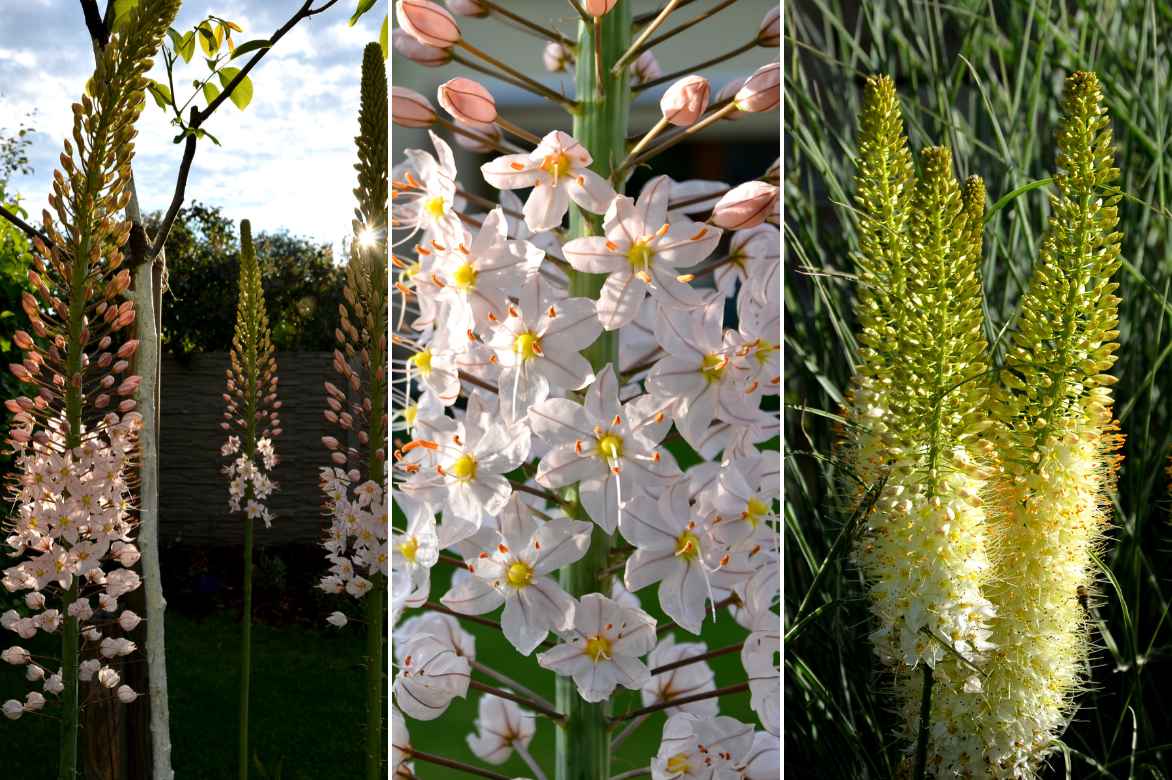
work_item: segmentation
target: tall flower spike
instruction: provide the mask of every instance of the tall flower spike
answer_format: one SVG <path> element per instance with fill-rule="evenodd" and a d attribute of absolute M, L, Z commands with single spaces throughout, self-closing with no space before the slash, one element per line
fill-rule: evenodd
<path fill-rule="evenodd" d="M 371 43 L 364 49 L 361 102 L 359 115 L 357 207 L 353 224 L 353 236 L 333 363 L 340 383 L 327 382 L 326 420 L 340 428 L 340 435 L 323 437 L 335 467 L 323 469 L 323 482 L 332 524 L 325 546 L 332 564 L 331 575 L 323 579 L 323 588 L 365 598 L 367 634 L 367 779 L 383 777 L 383 644 L 387 580 L 388 493 L 386 489 L 387 375 L 389 361 L 387 243 L 388 170 L 387 87 L 386 69 L 378 43 Z"/>
<path fill-rule="evenodd" d="M 923 150 L 921 179 L 909 193 L 908 163 L 894 93 L 887 79 L 868 81 L 860 149 L 860 230 L 865 256 L 860 262 L 864 290 L 859 293 L 861 362 L 850 414 L 862 431 L 853 455 L 859 474 L 868 480 L 886 478 L 855 555 L 871 585 L 872 608 L 880 623 L 872 638 L 881 657 L 914 690 L 912 670 L 922 662 L 934 668 L 938 686 L 970 693 L 980 688 L 973 670 L 987 648 L 991 606 L 982 593 L 989 575 L 987 521 L 979 499 L 987 478 L 983 454 L 971 441 L 985 426 L 983 405 L 988 385 L 987 345 L 983 335 L 979 269 L 984 191 L 979 179 L 970 180 L 962 193 L 953 175 L 950 151 L 940 147 Z M 918 721 L 918 709 L 909 719 L 909 726 Z"/>
<path fill-rule="evenodd" d="M 234 432 L 220 452 L 233 459 L 223 470 L 229 481 L 229 507 L 234 512 L 244 511 L 243 592 L 239 718 L 239 757 L 242 773 L 246 773 L 250 755 L 248 730 L 251 668 L 252 572 L 254 524 L 257 519 L 263 519 L 267 528 L 271 525 L 271 513 L 264 503 L 276 487 L 269 475 L 278 462 L 272 441 L 280 432 L 277 366 L 274 348 L 271 341 L 260 270 L 252 240 L 250 222 L 244 219 L 240 225 L 241 247 L 237 316 L 224 397 L 226 406 L 222 428 Z"/>
<path fill-rule="evenodd" d="M 138 342 L 126 339 L 124 331 L 134 320 L 133 304 L 123 296 L 131 281 L 122 250 L 132 226 L 118 217 L 129 200 L 130 162 L 134 153 L 134 125 L 140 113 L 151 57 L 178 10 L 179 0 L 144 0 L 128 12 L 127 21 L 99 54 L 87 94 L 73 106 L 73 127 L 48 199 L 60 223 L 45 211 L 42 228 L 49 241 L 35 240 L 30 282 L 35 291 L 22 299 L 33 333 L 17 333 L 16 343 L 25 351 L 25 360 L 10 369 L 31 392 L 6 403 L 14 418 L 8 441 L 16 452 L 18 473 L 12 486 L 17 505 L 9 541 L 18 553 L 32 555 L 3 573 L 8 590 L 57 591 L 60 595 L 59 611 L 36 597 L 39 614 L 19 630 L 62 631 L 62 671 L 44 682 L 45 690 L 62 701 L 59 777 L 75 778 L 78 764 L 79 642 L 82 625 L 95 615 L 91 597 L 99 595 L 108 611 L 115 611 L 118 597 L 139 586 L 139 576 L 129 569 L 139 558 L 131 539 L 130 490 L 140 417 L 134 411 L 138 377 L 126 376 Z M 44 479 L 50 469 L 71 475 L 66 482 Z M 26 701 L 25 710 L 38 709 L 43 700 L 38 692 Z M 114 628 L 86 626 L 90 638 Z M 108 669 L 92 678 L 112 680 Z M 118 645 L 129 652 L 133 644 Z"/>
<path fill-rule="evenodd" d="M 1103 547 L 1109 509 L 1106 494 L 1114 479 L 1121 437 L 1113 420 L 1110 371 L 1118 344 L 1118 285 L 1112 279 L 1120 265 L 1121 234 L 1117 231 L 1119 194 L 1111 128 L 1096 75 L 1079 71 L 1066 79 L 1062 121 L 1057 134 L 1059 174 L 1047 233 L 1020 309 L 1020 319 L 1001 374 L 1002 385 L 995 401 L 1004 474 L 994 526 L 999 539 L 988 594 L 997 608 L 982 711 L 964 728 L 980 737 L 988 774 L 997 778 L 1031 777 L 1070 717 L 1089 646 L 1086 617 L 1077 597 L 1078 589 L 1096 579 L 1092 555 Z M 946 761 L 958 766 L 965 746 L 944 734 L 934 749 Z"/>

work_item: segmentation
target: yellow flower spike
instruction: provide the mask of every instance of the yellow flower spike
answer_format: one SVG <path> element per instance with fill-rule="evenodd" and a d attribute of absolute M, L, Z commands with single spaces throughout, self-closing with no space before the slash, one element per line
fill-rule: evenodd
<path fill-rule="evenodd" d="M 1063 103 L 1064 117 L 1057 135 L 1059 174 L 1048 231 L 1021 307 L 1022 321 L 1008 351 L 994 407 L 1001 429 L 1000 446 L 1003 469 L 993 530 L 999 539 L 988 594 L 999 612 L 990 639 L 997 647 L 989 657 L 983 709 L 972 724 L 982 740 L 988 777 L 1003 778 L 1031 777 L 1058 737 L 1074 707 L 1089 647 L 1089 633 L 1077 593 L 1097 578 L 1091 555 L 1103 548 L 1109 518 L 1106 494 L 1114 480 L 1121 440 L 1113 419 L 1109 375 L 1117 346 L 1118 300 L 1112 278 L 1120 266 L 1120 235 L 1116 230 L 1120 192 L 1114 187 L 1113 140 L 1097 76 L 1082 71 L 1067 78 Z"/>
<path fill-rule="evenodd" d="M 921 176 L 915 182 L 892 83 L 882 76 L 867 81 L 859 140 L 858 223 L 862 256 L 858 262 L 859 365 L 847 411 L 858 433 L 848 454 L 858 475 L 867 485 L 885 477 L 884 489 L 868 517 L 855 556 L 868 581 L 878 628 L 872 635 L 877 652 L 896 677 L 910 736 L 919 721 L 921 663 L 933 666 L 936 691 L 975 700 L 974 670 L 984 664 L 992 606 L 984 594 L 990 575 L 988 521 L 982 498 L 987 489 L 989 459 L 976 434 L 988 426 L 988 347 L 984 335 L 979 271 L 985 196 L 982 180 L 973 177 L 961 188 L 953 175 L 951 153 L 940 146 L 921 152 Z M 953 717 L 936 706 L 932 709 L 946 727 Z"/>

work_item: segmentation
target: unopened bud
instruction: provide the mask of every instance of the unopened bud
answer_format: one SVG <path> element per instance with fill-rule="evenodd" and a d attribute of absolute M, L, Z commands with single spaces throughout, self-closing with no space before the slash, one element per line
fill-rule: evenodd
<path fill-rule="evenodd" d="M 429 0 L 399 0 L 396 4 L 396 17 L 401 27 L 421 43 L 441 48 L 449 48 L 461 39 L 459 28 L 453 16 L 444 8 Z"/>
<path fill-rule="evenodd" d="M 495 101 L 489 91 L 482 85 L 470 79 L 458 77 L 447 81 L 438 88 L 437 94 L 440 105 L 456 119 L 466 122 L 486 124 L 494 122 L 497 116 Z"/>
<path fill-rule="evenodd" d="M 780 7 L 775 5 L 766 14 L 762 21 L 757 38 L 757 45 L 764 47 L 779 47 L 780 43 Z"/>
<path fill-rule="evenodd" d="M 494 124 L 482 124 L 457 121 L 456 126 L 462 128 L 483 138 L 484 140 L 458 132 L 454 133 L 454 138 L 458 145 L 473 152 L 484 153 L 494 151 L 502 140 L 502 131 Z"/>
<path fill-rule="evenodd" d="M 394 123 L 402 127 L 415 128 L 428 127 L 435 123 L 437 116 L 435 110 L 427 99 L 422 95 L 410 89 L 403 87 L 393 86 L 392 91 L 391 119 Z"/>
<path fill-rule="evenodd" d="M 779 191 L 777 187 L 760 181 L 750 181 L 733 188 L 715 204 L 710 221 L 719 227 L 730 230 L 740 230 L 756 226 L 764 222 L 777 208 Z"/>
<path fill-rule="evenodd" d="M 642 53 L 634 62 L 631 66 L 630 73 L 630 78 L 632 85 L 637 85 L 651 81 L 658 78 L 663 74 L 656 59 L 651 51 L 647 50 Z"/>
<path fill-rule="evenodd" d="M 780 99 L 780 66 L 778 62 L 773 62 L 761 67 L 750 76 L 734 97 L 734 102 L 738 110 L 748 112 L 760 112 L 774 109 L 778 106 Z"/>
<path fill-rule="evenodd" d="M 395 29 L 392 35 L 394 49 L 400 54 L 415 63 L 427 67 L 441 67 L 452 60 L 452 53 L 450 49 L 431 46 L 420 42 L 414 36 L 402 29 Z"/>
<path fill-rule="evenodd" d="M 618 0 L 584 0 L 583 5 L 586 13 L 594 17 L 601 17 L 610 12 L 616 4 Z"/>
<path fill-rule="evenodd" d="M 550 42 L 544 48 L 542 54 L 543 63 L 546 70 L 550 72 L 561 72 L 568 71 L 575 62 L 575 58 L 573 52 L 560 42 Z"/>
<path fill-rule="evenodd" d="M 470 17 L 486 17 L 492 12 L 489 7 L 478 0 L 446 0 L 447 7 L 453 14 Z"/>
<path fill-rule="evenodd" d="M 664 119 L 674 125 L 684 127 L 694 124 L 706 110 L 709 100 L 709 82 L 703 76 L 689 75 L 672 84 L 661 99 L 660 106 Z"/>

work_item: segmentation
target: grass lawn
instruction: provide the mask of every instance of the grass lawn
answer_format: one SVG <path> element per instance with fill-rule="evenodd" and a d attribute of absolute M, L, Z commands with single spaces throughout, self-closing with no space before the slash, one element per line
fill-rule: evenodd
<path fill-rule="evenodd" d="M 252 749 L 270 771 L 283 760 L 283 780 L 311 780 L 360 777 L 363 770 L 362 735 L 364 727 L 364 644 L 360 626 L 340 631 L 260 625 L 253 626 L 253 691 L 251 715 Z M 172 612 L 167 617 L 168 664 L 174 765 L 177 777 L 186 780 L 219 780 L 236 776 L 239 627 L 231 613 L 219 613 L 198 621 Z M 21 747 L 0 752 L 0 779 L 49 780 L 56 777 L 57 719 L 26 716 L 17 722 L 0 722 L 0 745 Z M 0 672 L 0 700 L 23 697 L 28 688 L 20 673 L 7 666 Z"/>

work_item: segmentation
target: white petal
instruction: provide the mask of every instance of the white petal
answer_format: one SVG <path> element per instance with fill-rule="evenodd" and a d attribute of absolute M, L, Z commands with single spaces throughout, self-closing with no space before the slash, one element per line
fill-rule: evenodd
<path fill-rule="evenodd" d="M 591 273 L 612 273 L 628 268 L 630 264 L 626 256 L 624 247 L 602 236 L 591 236 L 571 240 L 562 247 L 566 259 L 576 270 Z"/>
<path fill-rule="evenodd" d="M 560 226 L 563 218 L 569 207 L 570 198 L 566 191 L 567 187 L 563 182 L 554 187 L 547 177 L 538 181 L 531 192 L 523 210 L 526 223 L 530 230 L 537 232 L 554 229 Z"/>
<path fill-rule="evenodd" d="M 489 184 L 498 189 L 506 190 L 530 187 L 541 177 L 542 173 L 536 164 L 526 154 L 513 154 L 499 157 L 481 166 L 481 171 L 484 178 Z M 516 169 L 516 165 L 521 165 L 521 170 Z"/>
<path fill-rule="evenodd" d="M 571 178 L 566 184 L 566 189 L 570 198 L 582 208 L 597 214 L 603 214 L 617 194 L 606 179 L 589 169 L 582 169 L 575 172 L 576 176 Z"/>

